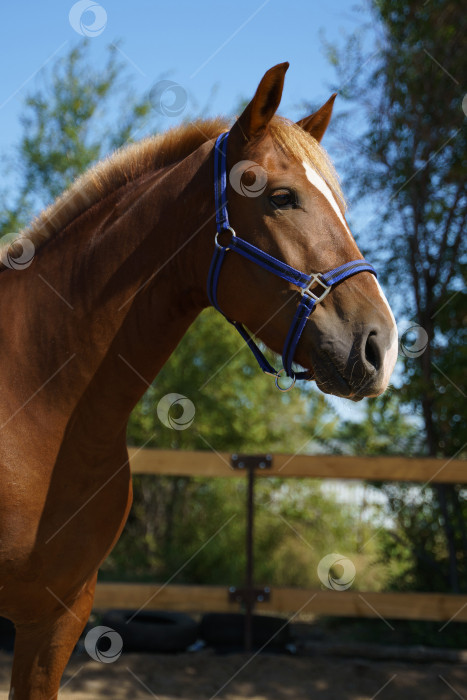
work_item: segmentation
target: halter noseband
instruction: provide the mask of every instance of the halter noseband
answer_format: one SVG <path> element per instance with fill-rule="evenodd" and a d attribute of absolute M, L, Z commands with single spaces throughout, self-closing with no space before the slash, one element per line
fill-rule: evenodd
<path fill-rule="evenodd" d="M 237 330 L 250 348 L 263 372 L 275 377 L 276 388 L 286 392 L 294 386 L 296 379 L 311 379 L 313 375 L 309 371 L 294 372 L 292 365 L 294 354 L 307 320 L 316 305 L 323 300 L 335 285 L 360 272 L 367 271 L 376 276 L 376 272 L 372 265 L 363 259 L 355 260 L 344 264 L 325 273 L 313 273 L 309 275 L 298 270 L 277 259 L 237 236 L 229 224 L 227 205 L 227 144 L 229 131 L 220 135 L 216 141 L 214 149 L 214 183 L 217 231 L 215 237 L 215 248 L 209 271 L 207 285 L 208 296 L 212 305 L 225 316 L 218 305 L 217 292 L 219 277 L 223 261 L 228 250 L 234 251 L 265 269 L 300 288 L 301 299 L 294 316 L 285 341 L 282 354 L 283 369 L 276 371 L 267 360 L 248 332 L 242 324 L 225 317 Z M 293 380 L 289 387 L 284 388 L 279 385 L 279 378 L 284 372 Z M 226 231 L 230 232 L 232 238 L 226 246 L 221 245 L 218 239 L 219 235 Z M 321 287 L 318 294 L 310 290 L 316 286 Z"/>

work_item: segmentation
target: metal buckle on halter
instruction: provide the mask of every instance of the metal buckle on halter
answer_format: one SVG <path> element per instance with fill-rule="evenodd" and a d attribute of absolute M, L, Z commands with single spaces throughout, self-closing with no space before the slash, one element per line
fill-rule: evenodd
<path fill-rule="evenodd" d="M 315 273 L 317 274 L 312 274 L 311 279 L 307 286 L 301 289 L 300 292 L 302 296 L 307 296 L 313 299 L 316 304 L 322 301 L 326 296 L 332 288 L 332 285 L 327 285 L 321 278 L 321 273 Z M 319 296 L 313 293 L 310 288 L 316 283 L 320 285 L 324 288 L 324 292 Z"/>
<path fill-rule="evenodd" d="M 230 249 L 229 246 L 223 246 L 218 242 L 218 238 L 219 234 L 221 234 L 227 231 L 231 231 L 231 240 L 236 237 L 236 234 L 232 227 L 228 226 L 227 226 L 216 232 L 215 237 L 215 246 L 221 250 L 227 251 Z"/>

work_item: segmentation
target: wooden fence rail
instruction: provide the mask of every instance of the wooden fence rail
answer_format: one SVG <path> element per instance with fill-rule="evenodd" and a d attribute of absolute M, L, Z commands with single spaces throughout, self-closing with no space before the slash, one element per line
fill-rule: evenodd
<path fill-rule="evenodd" d="M 432 593 L 395 593 L 347 591 L 342 592 L 288 588 L 272 588 L 269 601 L 258 604 L 257 611 L 292 614 L 296 617 L 312 614 L 385 618 L 467 622 L 467 596 Z M 274 455 L 271 468 L 256 471 L 257 476 L 272 477 L 362 479 L 412 482 L 426 484 L 433 482 L 444 483 L 465 483 L 467 479 L 467 462 L 462 460 L 391 457 L 356 457 L 325 455 L 312 456 L 298 455 Z M 96 609 L 119 608 L 169 609 L 190 612 L 226 612 L 238 610 L 238 603 L 229 602 L 227 586 L 201 586 L 146 584 L 98 583 L 94 605 Z M 226 477 L 243 477 L 247 472 L 231 468 L 231 454 L 223 453 L 129 448 L 130 462 L 133 474 L 152 474 L 180 476 Z"/>
<path fill-rule="evenodd" d="M 298 616 L 313 614 L 376 618 L 429 620 L 440 621 L 446 620 L 467 621 L 467 596 L 432 593 L 396 593 L 318 590 L 289 588 L 272 588 L 269 601 L 257 604 L 256 612 L 281 613 L 291 615 L 300 611 Z M 154 610 L 175 610 L 189 612 L 238 612 L 238 603 L 229 602 L 226 586 L 214 586 L 138 584 L 102 583 L 97 586 L 94 605 L 96 609 L 119 608 Z"/>
<path fill-rule="evenodd" d="M 257 470 L 256 475 L 267 477 L 275 476 L 284 478 L 295 477 L 358 479 L 428 483 L 434 482 L 455 483 L 467 483 L 467 460 L 391 457 L 382 456 L 368 457 L 360 457 L 333 455 L 287 455 L 279 454 L 273 456 L 272 468 L 265 470 Z M 237 469 L 233 469 L 230 463 L 231 455 L 225 452 L 219 453 L 207 451 L 183 451 L 129 448 L 130 464 L 134 474 L 154 474 L 180 476 L 231 477 L 242 477 L 242 472 Z"/>

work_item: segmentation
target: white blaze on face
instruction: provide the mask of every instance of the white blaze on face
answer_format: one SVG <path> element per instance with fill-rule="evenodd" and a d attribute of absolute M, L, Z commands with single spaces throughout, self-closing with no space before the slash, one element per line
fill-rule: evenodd
<path fill-rule="evenodd" d="M 377 279 L 373 276 L 379 295 L 386 306 L 390 315 L 393 325 L 390 331 L 390 343 L 389 347 L 386 351 L 383 363 L 383 368 L 384 372 L 383 377 L 383 382 L 385 386 L 388 384 L 393 370 L 397 360 L 398 352 L 398 332 L 395 318 L 384 293 Z"/>
<path fill-rule="evenodd" d="M 393 313 L 376 277 L 372 276 L 376 287 L 377 293 L 386 306 L 393 324 L 390 333 L 390 344 L 385 354 L 383 362 L 383 385 L 387 386 L 396 362 L 398 353 L 398 334 L 396 322 Z M 302 164 L 305 170 L 306 175 L 311 184 L 319 190 L 327 200 L 340 220 L 347 234 L 354 240 L 350 230 L 339 206 L 330 188 L 324 180 L 310 164 L 304 161 Z M 342 263 L 349 261 L 342 261 Z"/>
<path fill-rule="evenodd" d="M 324 180 L 305 160 L 302 164 L 305 170 L 308 179 L 326 198 L 339 218 L 349 236 L 353 237 L 338 204 L 330 188 Z"/>

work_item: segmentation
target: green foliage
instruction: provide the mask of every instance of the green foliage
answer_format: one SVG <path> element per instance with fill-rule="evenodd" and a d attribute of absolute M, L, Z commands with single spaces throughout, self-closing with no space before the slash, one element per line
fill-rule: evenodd
<path fill-rule="evenodd" d="M 365 401 L 365 410 L 360 422 L 347 420 L 340 423 L 331 441 L 333 451 L 340 453 L 349 453 L 357 455 L 400 455 L 404 456 L 423 452 L 423 435 L 421 431 L 421 421 L 411 415 L 411 410 L 401 403 L 400 393 L 390 386 L 386 393 L 375 399 Z"/>
<path fill-rule="evenodd" d="M 465 489 L 458 485 L 450 487 L 387 482 L 371 482 L 371 487 L 385 495 L 386 506 L 383 511 L 383 525 L 376 533 L 378 561 L 386 573 L 388 586 L 394 590 L 449 591 L 450 554 L 445 531 L 440 525 L 440 496 L 445 498 L 452 530 L 450 534 L 457 553 L 456 566 L 461 576 L 466 566 L 465 525 L 467 518 L 467 505 Z M 424 439 L 421 416 L 410 416 L 399 392 L 390 392 L 367 404 L 365 416 L 358 424 L 351 421 L 345 421 L 337 432 L 332 444 L 337 451 L 343 450 L 358 455 L 416 455 L 424 452 Z"/>
<path fill-rule="evenodd" d="M 272 381 L 265 378 L 259 371 L 255 360 L 233 327 L 211 308 L 202 313 L 161 371 L 153 385 L 132 414 L 129 424 L 128 439 L 131 444 L 143 444 L 149 439 L 148 445 L 188 449 L 209 449 L 252 452 L 295 451 L 307 441 L 311 448 L 314 433 L 331 436 L 337 418 L 331 413 L 324 396 L 316 392 L 312 394 L 297 392 L 279 394 Z M 162 397 L 173 392 L 184 394 L 194 403 L 196 411 L 194 423 L 188 430 L 173 430 L 164 426 L 157 418 L 155 408 Z"/>
<path fill-rule="evenodd" d="M 107 579 L 149 580 L 236 585 L 243 584 L 245 568 L 245 527 L 246 484 L 244 478 L 212 479 L 188 478 L 168 480 L 146 476 L 135 477 L 137 488 L 143 496 L 137 498 L 123 535 L 101 570 L 101 576 Z M 378 590 L 384 586 L 386 579 L 384 569 L 377 561 L 376 541 L 371 542 L 365 553 L 358 553 L 359 544 L 372 538 L 375 528 L 367 522 L 360 522 L 351 508 L 338 503 L 322 491 L 319 483 L 309 480 L 299 483 L 276 479 L 260 479 L 256 485 L 255 530 L 255 579 L 257 583 L 279 586 L 321 587 L 316 568 L 322 557 L 336 550 L 351 558 L 357 570 L 354 588 L 364 590 Z M 176 503 L 170 519 L 166 509 L 174 492 Z"/>
<path fill-rule="evenodd" d="M 465 456 L 466 419 L 467 413 L 467 395 L 465 391 L 465 369 L 467 362 L 467 326 L 466 322 L 467 296 L 465 289 L 467 278 L 467 269 L 465 265 L 459 265 L 459 278 L 449 286 L 444 299 L 444 309 L 442 303 L 438 308 L 440 312 L 435 315 L 437 339 L 432 345 L 431 362 L 431 383 L 427 383 L 420 363 L 406 361 L 406 373 L 410 381 L 405 382 L 402 388 L 402 398 L 409 403 L 423 416 L 423 408 L 418 401 L 420 396 L 431 396 L 431 408 L 437 436 L 439 453 L 447 456 L 456 455 Z"/>

